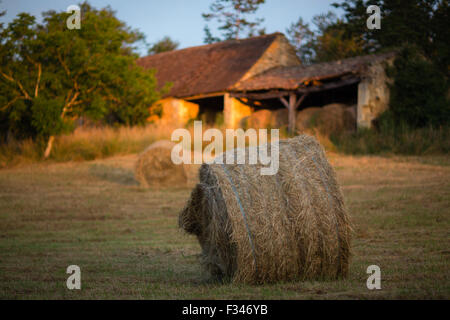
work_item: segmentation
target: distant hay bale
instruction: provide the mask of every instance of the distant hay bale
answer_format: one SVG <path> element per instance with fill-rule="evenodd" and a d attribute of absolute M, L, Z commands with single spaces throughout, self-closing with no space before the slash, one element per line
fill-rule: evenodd
<path fill-rule="evenodd" d="M 319 107 L 310 107 L 302 110 L 297 113 L 296 118 L 296 130 L 299 132 L 304 132 L 316 126 L 317 116 L 321 110 L 321 108 Z"/>
<path fill-rule="evenodd" d="M 179 225 L 187 232 L 196 236 L 202 248 L 202 264 L 213 278 L 229 279 L 234 282 L 251 283 L 264 283 L 276 281 L 314 279 L 334 279 L 346 276 L 348 272 L 350 251 L 350 223 L 344 207 L 343 198 L 333 170 L 326 158 L 322 148 L 313 137 L 302 135 L 291 139 L 280 141 L 279 171 L 274 175 L 260 175 L 261 164 L 252 165 L 204 164 L 200 170 L 200 182 L 193 190 L 191 196 L 179 217 Z"/>
<path fill-rule="evenodd" d="M 261 128 L 266 128 L 270 125 L 272 117 L 272 112 L 269 110 L 265 109 L 261 109 L 261 110 L 256 111 L 249 116 L 246 117 L 242 120 L 246 122 L 241 124 L 242 127 L 258 129 Z"/>
<path fill-rule="evenodd" d="M 258 129 L 263 128 L 280 128 L 284 126 L 287 126 L 288 122 L 288 111 L 286 107 L 281 109 L 274 110 L 272 111 L 267 109 L 263 109 L 256 111 L 249 116 L 246 117 L 241 120 L 241 127 Z"/>
<path fill-rule="evenodd" d="M 328 136 L 332 134 L 348 131 L 353 131 L 356 127 L 356 118 L 354 108 L 354 106 L 350 106 L 343 104 L 336 103 L 318 107 L 312 107 L 304 109 L 297 113 L 296 120 L 296 130 L 299 132 L 305 132 L 310 129 L 315 128 L 319 130 L 321 134 Z"/>
<path fill-rule="evenodd" d="M 157 187 L 180 186 L 184 186 L 187 181 L 187 177 L 183 163 L 179 165 L 174 164 L 171 158 L 172 149 L 176 144 L 167 140 L 160 140 L 151 145 L 139 155 L 138 159 L 135 166 L 135 177 L 142 187 Z"/>
<path fill-rule="evenodd" d="M 339 133 L 347 131 L 353 131 L 356 127 L 356 119 L 355 115 L 352 111 L 352 107 L 348 106 L 349 105 L 335 103 L 324 106 L 319 116 L 318 121 L 318 125 L 322 133 L 328 135 L 335 133 Z"/>
<path fill-rule="evenodd" d="M 288 109 L 283 107 L 283 108 L 275 110 L 272 114 L 271 125 L 272 128 L 280 128 L 288 125 L 288 113 L 289 115 Z"/>

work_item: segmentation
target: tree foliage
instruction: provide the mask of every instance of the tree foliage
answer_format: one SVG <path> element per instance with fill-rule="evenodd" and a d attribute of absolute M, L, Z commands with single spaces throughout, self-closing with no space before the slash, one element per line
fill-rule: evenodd
<path fill-rule="evenodd" d="M 220 37 L 213 36 L 208 25 L 206 25 L 204 29 L 205 33 L 205 43 L 210 43 L 225 40 L 234 39 L 238 39 L 243 35 L 250 37 L 259 34 L 264 34 L 265 30 L 262 28 L 258 29 L 264 20 L 262 19 L 249 20 L 248 16 L 253 14 L 258 10 L 259 6 L 265 2 L 265 0 L 215 0 L 209 7 L 210 12 L 201 14 L 206 21 L 216 20 L 219 25 L 218 29 L 222 32 Z"/>
<path fill-rule="evenodd" d="M 378 52 L 408 45 L 415 45 L 428 57 L 437 63 L 444 70 L 448 69 L 450 55 L 448 42 L 450 26 L 449 7 L 448 0 L 347 0 L 340 3 L 334 3 L 333 6 L 344 11 L 343 17 L 337 18 L 333 12 L 314 16 L 312 28 L 301 20 L 291 25 L 287 32 L 291 41 L 298 51 L 299 56 L 306 62 L 321 62 Z M 366 22 L 369 16 L 366 10 L 371 5 L 376 5 L 380 7 L 381 15 L 381 29 L 368 30 Z"/>
<path fill-rule="evenodd" d="M 411 128 L 449 124 L 448 80 L 450 69 L 449 60 L 450 56 L 449 47 L 450 31 L 449 5 L 447 0 L 348 0 L 332 5 L 344 11 L 343 17 L 338 18 L 332 13 L 316 16 L 313 20 L 313 30 L 301 20 L 291 25 L 287 32 L 292 44 L 297 47 L 297 53 L 304 63 L 330 61 L 365 54 L 396 50 L 398 54 L 393 66 L 388 69 L 388 75 L 392 78 L 390 102 L 390 109 L 381 120 L 392 125 L 406 125 Z M 366 22 L 369 16 L 366 10 L 370 4 L 379 6 L 381 13 L 381 29 L 368 30 Z"/>
<path fill-rule="evenodd" d="M 448 81 L 444 75 L 434 63 L 421 54 L 420 50 L 413 46 L 408 46 L 401 50 L 398 54 L 393 66 L 387 68 L 387 74 L 394 80 L 390 85 L 390 107 L 389 112 L 384 115 L 386 122 L 391 117 L 395 126 L 405 124 L 410 127 L 415 128 L 430 126 L 436 127 L 450 123 L 450 105 L 447 97 L 448 85 Z"/>
<path fill-rule="evenodd" d="M 290 42 L 296 50 L 298 56 L 303 64 L 309 64 L 313 61 L 314 57 L 314 48 L 313 44 L 315 33 L 310 29 L 309 24 L 304 22 L 302 18 L 300 17 L 297 22 L 291 24 L 286 30 L 286 34 Z"/>
<path fill-rule="evenodd" d="M 292 24 L 286 31 L 289 39 L 296 49 L 298 56 L 304 64 L 308 64 L 318 62 L 330 61 L 359 55 L 363 53 L 363 43 L 360 36 L 348 35 L 343 29 L 344 22 L 340 19 L 339 20 L 333 12 L 327 12 L 329 13 L 316 15 L 313 19 L 313 29 L 300 18 L 297 22 Z"/>
<path fill-rule="evenodd" d="M 149 48 L 148 53 L 150 55 L 152 55 L 164 52 L 172 51 L 177 49 L 179 45 L 179 42 L 172 40 L 169 36 L 165 36 L 160 40 L 155 43 Z"/>
<path fill-rule="evenodd" d="M 50 150 L 54 136 L 71 129 L 73 120 L 79 117 L 88 117 L 92 119 L 131 125 L 143 123 L 149 115 L 149 106 L 160 97 L 156 89 L 156 82 L 152 72 L 145 71 L 136 65 L 135 43 L 143 38 L 142 34 L 128 27 L 115 17 L 114 12 L 108 8 L 98 10 L 85 3 L 80 5 L 82 14 L 81 29 L 70 30 L 66 27 L 67 13 L 51 11 L 43 13 L 43 24 L 37 24 L 34 17 L 25 13 L 20 14 L 6 27 L 0 28 L 0 135 L 18 138 L 30 137 L 48 141 L 46 153 Z"/>
<path fill-rule="evenodd" d="M 418 128 L 426 126 L 437 126 L 449 124 L 448 78 L 450 69 L 449 60 L 449 5 L 447 0 L 380 0 L 374 1 L 348 0 L 341 4 L 334 4 L 338 8 L 345 10 L 344 23 L 341 28 L 346 35 L 361 35 L 364 44 L 362 49 L 368 53 L 396 49 L 398 53 L 393 66 L 387 69 L 388 73 L 392 80 L 390 87 L 390 109 L 380 120 L 390 122 L 393 126 L 406 125 L 412 128 Z M 364 24 L 368 16 L 365 10 L 369 4 L 374 4 L 380 7 L 382 15 L 381 30 L 368 30 Z"/>

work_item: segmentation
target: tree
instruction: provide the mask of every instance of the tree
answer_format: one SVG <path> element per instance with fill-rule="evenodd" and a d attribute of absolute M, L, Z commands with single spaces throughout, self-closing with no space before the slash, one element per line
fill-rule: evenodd
<path fill-rule="evenodd" d="M 449 125 L 450 119 L 450 110 L 448 98 L 448 79 L 450 70 L 449 61 L 449 35 L 450 25 L 448 0 L 347 0 L 342 3 L 333 5 L 344 10 L 344 18 L 340 28 L 346 37 L 350 37 L 360 35 L 363 45 L 363 50 L 368 53 L 396 49 L 398 53 L 394 62 L 393 66 L 387 68 L 387 74 L 392 80 L 390 87 L 390 110 L 381 117 L 388 123 L 404 124 L 412 128 L 431 126 Z M 382 17 L 380 30 L 369 30 L 366 26 L 367 15 L 366 10 L 369 4 L 379 6 Z"/>
<path fill-rule="evenodd" d="M 397 125 L 406 123 L 409 127 L 416 128 L 428 126 L 438 126 L 450 123 L 450 104 L 447 98 L 448 84 L 444 75 L 434 63 L 422 55 L 421 50 L 414 46 L 407 46 L 399 52 L 393 66 L 387 68 L 387 73 L 393 80 L 390 86 L 390 108 L 389 113 Z"/>
<path fill-rule="evenodd" d="M 299 55 L 307 61 L 319 62 L 345 58 L 363 54 L 367 54 L 390 50 L 410 45 L 414 45 L 443 70 L 447 70 L 447 76 L 449 71 L 449 39 L 450 21 L 449 15 L 450 11 L 448 0 L 346 0 L 341 3 L 334 3 L 333 6 L 344 11 L 343 17 L 338 18 L 331 12 L 314 17 L 313 24 L 315 28 L 309 29 L 308 25 L 300 21 L 290 27 L 287 32 L 293 44 L 297 47 Z M 381 12 L 381 29 L 368 30 L 366 22 L 369 16 L 367 9 L 370 5 L 377 5 Z M 297 40 L 299 36 L 304 39 L 299 47 Z M 313 36 L 308 32 L 312 30 Z"/>
<path fill-rule="evenodd" d="M 336 8 L 340 8 L 345 11 L 343 28 L 347 35 L 360 35 L 364 41 L 364 48 L 366 52 L 373 52 L 389 48 L 400 47 L 407 45 L 415 45 L 424 52 L 427 56 L 436 60 L 440 57 L 447 56 L 449 46 L 448 41 L 450 25 L 448 0 L 348 0 L 339 4 L 333 4 Z M 366 10 L 369 5 L 376 5 L 380 7 L 382 17 L 380 30 L 369 30 L 366 26 L 366 21 L 368 17 Z"/>
<path fill-rule="evenodd" d="M 152 55 L 164 52 L 172 51 L 177 49 L 179 45 L 179 42 L 172 40 L 169 36 L 165 36 L 165 37 L 155 43 L 149 48 L 148 53 L 150 55 Z"/>
<path fill-rule="evenodd" d="M 86 3 L 81 4 L 82 20 L 81 30 L 70 30 L 66 27 L 67 13 L 50 11 L 43 14 L 44 18 L 43 24 L 37 24 L 34 17 L 26 13 L 21 14 L 5 28 L 0 29 L 0 123 L 6 124 L 7 135 L 12 135 L 17 138 L 31 137 L 45 142 L 44 157 L 49 157 L 55 136 L 73 128 L 73 119 L 82 116 L 97 119 L 113 118 L 115 122 L 131 125 L 143 123 L 149 114 L 149 106 L 159 99 L 160 94 L 156 89 L 156 81 L 152 72 L 145 71 L 136 65 L 137 54 L 135 54 L 133 44 L 142 39 L 142 34 L 128 27 L 114 16 L 114 12 L 108 8 L 97 10 Z"/>
<path fill-rule="evenodd" d="M 292 24 L 287 30 L 288 37 L 292 45 L 296 48 L 297 54 L 303 63 L 306 64 L 336 60 L 356 56 L 364 53 L 362 40 L 360 36 L 348 35 L 345 31 L 344 27 L 345 23 L 337 17 L 332 11 L 327 13 L 314 16 L 312 23 L 314 27 L 313 31 L 306 22 L 305 24 L 301 17 L 297 22 Z"/>
<path fill-rule="evenodd" d="M 361 38 L 361 35 L 348 33 L 345 30 L 346 23 L 340 19 L 338 19 L 334 13 L 330 12 L 326 14 L 321 14 L 314 17 L 313 22 L 317 29 L 317 34 L 312 46 L 314 50 L 314 62 L 321 62 L 332 61 L 357 56 L 364 53 L 364 43 Z"/>
<path fill-rule="evenodd" d="M 309 64 L 313 61 L 314 57 L 314 50 L 313 43 L 315 34 L 310 28 L 308 24 L 304 22 L 301 16 L 298 21 L 292 24 L 286 29 L 286 33 L 289 40 L 296 50 L 298 56 L 303 64 Z"/>
<path fill-rule="evenodd" d="M 210 12 L 202 14 L 203 18 L 207 21 L 214 19 L 219 23 L 218 29 L 222 31 L 221 37 L 214 37 L 211 32 L 208 26 L 205 26 L 205 43 L 210 43 L 223 40 L 238 39 L 244 34 L 250 37 L 256 34 L 264 34 L 265 32 L 264 28 L 258 29 L 264 20 L 265 19 L 257 19 L 253 21 L 248 20 L 247 16 L 255 13 L 261 4 L 265 3 L 265 0 L 216 0 L 209 7 Z"/>

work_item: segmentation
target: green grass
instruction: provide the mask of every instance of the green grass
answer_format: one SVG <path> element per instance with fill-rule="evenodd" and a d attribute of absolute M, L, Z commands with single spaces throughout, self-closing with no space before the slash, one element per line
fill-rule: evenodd
<path fill-rule="evenodd" d="M 420 161 L 421 157 L 351 157 L 332 154 L 330 158 L 337 171 L 354 227 L 353 256 L 348 279 L 322 282 L 290 282 L 255 286 L 213 283 L 206 281 L 198 262 L 199 246 L 195 238 L 182 233 L 177 227 L 177 216 L 191 192 L 189 188 L 157 189 L 144 190 L 137 186 L 132 171 L 135 156 L 118 157 L 105 160 L 57 164 L 40 164 L 0 170 L 0 298 L 5 299 L 223 299 L 444 299 L 450 299 L 450 208 L 450 168 L 444 160 L 432 160 Z M 379 265 L 382 273 L 382 290 L 369 291 L 366 287 L 366 268 L 373 264 Z M 71 291 L 66 288 L 66 267 L 72 264 L 80 265 L 82 289 Z"/>

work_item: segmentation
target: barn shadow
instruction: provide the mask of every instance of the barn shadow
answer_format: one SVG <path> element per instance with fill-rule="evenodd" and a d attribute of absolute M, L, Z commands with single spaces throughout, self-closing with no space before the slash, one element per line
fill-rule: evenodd
<path fill-rule="evenodd" d="M 108 165 L 100 164 L 94 164 L 89 167 L 89 172 L 91 175 L 103 180 L 115 183 L 122 185 L 131 186 L 135 186 L 139 183 L 135 180 L 133 171 L 129 169 L 122 168 Z"/>

